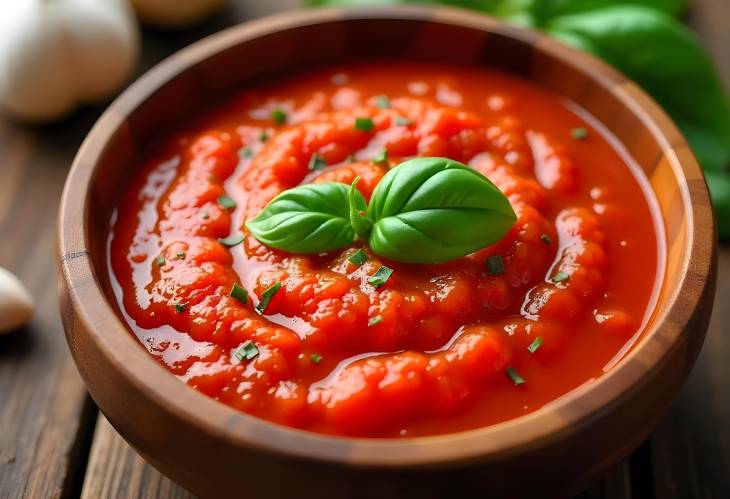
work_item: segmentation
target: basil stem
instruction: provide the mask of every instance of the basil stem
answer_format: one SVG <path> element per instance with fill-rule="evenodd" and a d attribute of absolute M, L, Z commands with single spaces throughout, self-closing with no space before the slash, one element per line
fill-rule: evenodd
<path fill-rule="evenodd" d="M 356 177 L 349 188 L 348 198 L 350 223 L 354 230 L 356 235 L 363 240 L 367 240 L 368 235 L 373 224 L 365 217 L 366 207 L 366 203 L 364 198 L 356 187 L 361 177 Z"/>

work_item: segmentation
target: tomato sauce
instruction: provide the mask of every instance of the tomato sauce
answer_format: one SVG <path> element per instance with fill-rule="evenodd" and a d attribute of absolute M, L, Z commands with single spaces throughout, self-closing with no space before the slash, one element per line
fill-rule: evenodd
<path fill-rule="evenodd" d="M 321 70 L 241 92 L 167 137 L 154 149 L 120 200 L 110 235 L 109 255 L 112 277 L 122 312 L 146 349 L 183 382 L 227 405 L 270 421 L 322 433 L 376 437 L 407 437 L 446 433 L 494 424 L 532 412 L 607 371 L 631 347 L 651 315 L 664 260 L 652 202 L 638 170 L 602 126 L 575 104 L 514 77 L 482 68 L 382 60 Z M 300 183 L 336 181 L 349 184 L 360 175 L 359 189 L 367 199 L 388 168 L 414 156 L 442 156 L 461 161 L 487 176 L 507 195 L 519 219 L 502 241 L 463 258 L 435 266 L 388 262 L 357 243 L 343 250 L 321 255 L 293 255 L 264 246 L 247 233 L 243 222 L 256 216 L 275 195 Z M 377 288 L 367 282 L 382 264 L 395 270 L 386 283 Z M 266 289 L 281 284 L 261 314 L 256 309 Z M 347 259 L 363 247 L 370 259 L 358 266 Z M 235 283 L 249 292 L 246 303 L 229 295 Z M 500 255 L 504 271 L 489 270 L 488 258 Z M 355 128 L 357 118 L 372 118 L 371 131 Z M 219 239 L 239 235 L 243 242 L 229 248 Z M 244 346 L 255 345 L 251 355 L 240 355 Z M 387 163 L 378 153 L 387 149 Z"/>

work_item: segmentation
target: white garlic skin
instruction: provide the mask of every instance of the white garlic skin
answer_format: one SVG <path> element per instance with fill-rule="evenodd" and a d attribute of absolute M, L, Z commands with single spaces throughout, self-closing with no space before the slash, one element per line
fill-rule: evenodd
<path fill-rule="evenodd" d="M 9 271 L 0 266 L 0 334 L 7 333 L 17 329 L 26 324 L 30 319 L 33 313 L 33 300 L 23 284 Z"/>

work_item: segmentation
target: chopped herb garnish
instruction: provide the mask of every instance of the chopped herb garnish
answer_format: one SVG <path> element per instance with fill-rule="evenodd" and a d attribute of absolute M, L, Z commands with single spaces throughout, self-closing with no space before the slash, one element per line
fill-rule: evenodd
<path fill-rule="evenodd" d="M 243 150 L 243 157 L 245 158 L 249 158 L 253 157 L 253 150 L 249 147 L 248 147 Z"/>
<path fill-rule="evenodd" d="M 241 303 L 246 305 L 248 298 L 248 292 L 241 286 L 237 283 L 234 283 L 230 291 L 229 295 Z"/>
<path fill-rule="evenodd" d="M 324 169 L 327 165 L 326 160 L 320 155 L 315 153 L 311 157 L 308 166 L 309 170 L 314 171 Z"/>
<path fill-rule="evenodd" d="M 379 151 L 375 157 L 374 156 L 373 162 L 380 164 L 389 162 L 388 161 L 388 153 L 386 148 L 384 148 Z"/>
<path fill-rule="evenodd" d="M 200 213 L 201 218 L 205 220 L 209 219 L 209 215 L 208 212 L 204 211 Z"/>
<path fill-rule="evenodd" d="M 260 133 L 259 138 L 261 142 L 266 142 L 269 138 L 269 137 L 268 133 L 264 130 Z"/>
<path fill-rule="evenodd" d="M 218 202 L 220 206 L 228 210 L 236 208 L 236 204 L 234 200 L 228 196 L 227 195 L 223 195 L 218 197 Z"/>
<path fill-rule="evenodd" d="M 395 120 L 395 124 L 399 126 L 406 126 L 411 125 L 413 121 L 410 118 L 402 116 L 398 116 Z"/>
<path fill-rule="evenodd" d="M 181 260 L 185 258 L 186 256 L 186 252 L 178 252 L 176 255 L 176 259 Z"/>
<path fill-rule="evenodd" d="M 539 349 L 543 342 L 542 338 L 538 336 L 531 343 L 527 348 L 528 351 L 532 354 L 533 354 Z"/>
<path fill-rule="evenodd" d="M 310 359 L 313 364 L 318 364 L 321 362 L 322 358 L 322 356 L 318 354 L 315 353 L 310 356 Z"/>
<path fill-rule="evenodd" d="M 187 307 L 187 305 L 186 303 L 178 302 L 179 303 L 175 303 L 174 306 L 176 312 L 181 313 L 185 311 Z"/>
<path fill-rule="evenodd" d="M 356 266 L 360 266 L 368 260 L 369 258 L 366 252 L 362 248 L 357 250 L 357 251 L 349 257 L 348 256 L 348 261 Z"/>
<path fill-rule="evenodd" d="M 378 108 L 382 109 L 386 109 L 390 108 L 390 99 L 385 95 L 380 95 L 376 97 L 375 98 L 375 103 Z"/>
<path fill-rule="evenodd" d="M 571 129 L 571 135 L 574 140 L 583 140 L 587 138 L 588 136 L 588 130 L 585 128 L 580 127 L 576 128 Z"/>
<path fill-rule="evenodd" d="M 282 124 L 286 123 L 287 119 L 287 115 L 285 111 L 278 107 L 273 109 L 271 113 L 271 117 L 274 122 L 278 124 Z"/>
<path fill-rule="evenodd" d="M 241 243 L 244 239 L 244 235 L 233 235 L 235 236 L 230 236 L 226 238 L 221 238 L 220 237 L 219 242 L 225 246 L 229 247 L 233 247 L 236 246 Z"/>
<path fill-rule="evenodd" d="M 514 384 L 516 386 L 520 385 L 525 384 L 525 381 L 514 368 L 510 367 L 505 371 L 510 378 Z"/>
<path fill-rule="evenodd" d="M 489 275 L 501 275 L 505 273 L 505 267 L 503 257 L 500 255 L 493 255 L 487 258 L 486 264 Z"/>
<path fill-rule="evenodd" d="M 368 322 L 368 326 L 373 326 L 378 324 L 382 322 L 383 320 L 382 316 L 380 315 L 379 315 L 369 318 Z"/>
<path fill-rule="evenodd" d="M 540 237 L 540 239 L 543 243 L 547 244 L 551 244 L 552 240 L 547 234 L 543 233 Z"/>
<path fill-rule="evenodd" d="M 368 283 L 378 288 L 385 284 L 393 273 L 393 269 L 391 269 L 385 266 L 381 266 L 373 275 L 368 278 Z"/>
<path fill-rule="evenodd" d="M 368 132 L 372 131 L 374 127 L 374 124 L 371 118 L 367 117 L 358 117 L 355 120 L 354 128 L 357 130 Z"/>
<path fill-rule="evenodd" d="M 560 283 L 569 280 L 570 276 L 570 275 L 562 271 L 559 271 L 552 279 L 552 281 L 556 283 Z"/>
<path fill-rule="evenodd" d="M 354 155 L 348 155 L 346 159 L 346 160 L 348 163 L 352 163 L 355 162 L 355 158 L 356 159 Z"/>
<path fill-rule="evenodd" d="M 259 351 L 257 347 L 253 341 L 248 340 L 243 344 L 234 352 L 234 356 L 240 361 L 249 360 L 255 359 L 254 358 L 259 355 Z"/>
<path fill-rule="evenodd" d="M 157 267 L 161 267 L 165 265 L 166 264 L 166 260 L 164 256 L 160 255 L 154 259 L 154 265 Z"/>
<path fill-rule="evenodd" d="M 282 285 L 281 282 L 277 282 L 272 285 L 263 292 L 259 303 L 256 307 L 256 309 L 260 314 L 264 313 L 274 295 L 279 291 Z"/>

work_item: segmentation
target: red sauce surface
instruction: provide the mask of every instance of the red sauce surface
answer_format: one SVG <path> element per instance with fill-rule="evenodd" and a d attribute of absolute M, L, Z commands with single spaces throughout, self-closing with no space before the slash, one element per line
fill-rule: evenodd
<path fill-rule="evenodd" d="M 603 373 L 632 345 L 651 311 L 661 254 L 651 208 L 636 175 L 601 132 L 580 118 L 587 115 L 570 102 L 510 76 L 478 68 L 397 62 L 350 65 L 307 74 L 240 93 L 168 138 L 154 151 L 121 199 L 110 236 L 110 262 L 118 298 L 132 328 L 150 353 L 188 385 L 234 408 L 282 424 L 325 433 L 367 436 L 414 436 L 452 432 L 493 424 L 531 412 Z M 358 187 L 367 198 L 389 166 L 372 161 L 386 147 L 391 166 L 413 156 L 444 156 L 469 164 L 495 182 L 510 199 L 519 220 L 501 242 L 466 257 L 441 265 L 409 265 L 385 260 L 369 252 L 369 261 L 359 267 L 346 260 L 360 245 L 327 255 L 296 256 L 266 247 L 247 234 L 242 244 L 227 249 L 217 239 L 245 233 L 244 220 L 252 218 L 278 193 L 301 183 L 362 179 Z M 384 286 L 376 289 L 366 281 L 383 263 L 396 271 Z M 255 309 L 264 289 L 279 281 L 283 284 L 261 316 Z M 506 273 L 491 276 L 484 262 L 492 255 L 502 255 Z M 233 353 L 251 339 L 260 355 L 240 362 Z M 247 305 L 228 296 L 234 282 L 250 292 Z M 357 117 L 371 117 L 375 126 L 371 132 L 354 129 Z M 308 166 L 314 153 L 326 158 L 327 168 L 311 171 Z M 286 110 L 288 123 L 276 125 L 270 112 L 276 107 Z M 237 202 L 233 210 L 222 207 L 217 198 L 225 193 Z M 517 387 L 506 372 L 512 367 L 526 382 Z M 576 126 L 588 130 L 587 138 L 577 139 L 571 135 Z M 532 354 L 527 348 L 539 336 L 543 344 Z M 381 109 L 379 95 L 388 95 L 391 106 Z M 561 271 L 570 277 L 559 284 L 552 280 Z M 383 321 L 367 325 L 377 315 Z"/>

